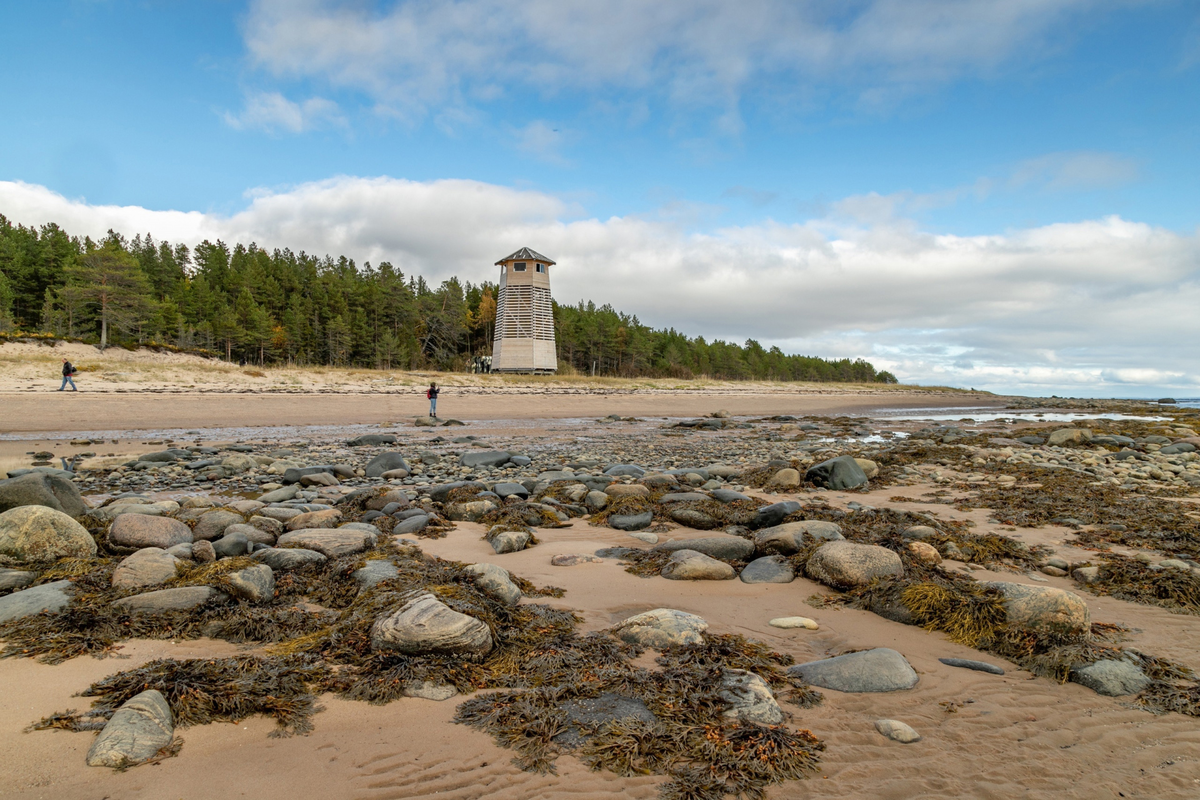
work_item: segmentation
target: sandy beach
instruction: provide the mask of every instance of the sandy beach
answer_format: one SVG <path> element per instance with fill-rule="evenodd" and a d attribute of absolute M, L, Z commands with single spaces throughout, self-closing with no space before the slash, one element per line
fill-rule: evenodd
<path fill-rule="evenodd" d="M 557 528 L 537 529 L 538 545 L 498 556 L 479 522 L 457 521 L 446 537 L 415 540 L 426 555 L 463 563 L 493 563 L 536 584 L 562 587 L 564 596 L 537 600 L 581 615 L 580 633 L 599 631 L 642 611 L 668 607 L 703 617 L 711 634 L 739 634 L 802 662 L 882 646 L 902 653 L 920 678 L 911 690 L 867 694 L 821 689 L 825 700 L 813 709 L 784 706 L 791 729 L 807 729 L 827 746 L 814 774 L 766 788 L 767 797 L 862 798 L 1187 798 L 1200 794 L 1200 729 L 1192 716 L 1150 713 L 1124 697 L 1104 697 L 1081 685 L 1038 677 L 1010 660 L 954 642 L 944 633 L 891 621 L 868 611 L 808 602 L 832 590 L 804 575 L 780 584 L 638 577 L 612 557 L 567 567 L 550 565 L 552 556 L 643 545 L 624 532 L 579 517 Z M 619 452 L 643 463 L 652 444 L 660 466 L 687 466 L 701 454 L 720 452 L 752 462 L 773 450 L 796 458 L 805 422 L 826 432 L 811 433 L 809 452 L 887 447 L 901 438 L 868 445 L 869 436 L 904 437 L 932 424 L 963 425 L 965 436 L 1005 436 L 1014 428 L 1048 431 L 1069 423 L 1052 418 L 965 422 L 894 419 L 882 411 L 914 408 L 966 417 L 1004 410 L 1006 399 L 971 393 L 824 387 L 664 387 L 492 385 L 474 378 L 443 392 L 443 416 L 464 420 L 463 428 L 414 428 L 425 402 L 415 388 L 367 392 L 242 393 L 232 385 L 210 393 L 141 385 L 141 391 L 52 394 L 19 386 L 27 377 L 4 373 L 0 455 L 8 469 L 28 468 L 29 451 L 43 448 L 68 458 L 85 450 L 117 462 L 185 443 L 219 448 L 236 441 L 259 454 L 302 443 L 354 466 L 383 451 L 456 453 L 487 447 L 530 454 L 537 472 L 585 455 L 615 463 Z M 206 798 L 251 797 L 409 798 L 656 797 L 666 777 L 592 771 L 570 753 L 557 757 L 557 775 L 523 772 L 487 734 L 452 721 L 462 695 L 442 702 L 410 697 L 377 706 L 323 694 L 312 734 L 269 739 L 274 723 L 263 717 L 184 728 L 180 755 L 120 772 L 85 766 L 93 733 L 25 730 L 50 713 L 86 708 L 90 698 L 74 696 L 93 682 L 160 658 L 183 660 L 265 652 L 264 646 L 202 639 L 124 641 L 109 658 L 76 657 L 52 666 L 27 657 L 0 660 L 0 746 L 7 755 L 0 769 L 5 798 Z M 756 501 L 820 500 L 833 509 L 877 508 L 972 522 L 971 534 L 1001 534 L 1029 547 L 1042 544 L 1071 564 L 1096 558 L 1096 549 L 1079 541 L 1077 525 L 1004 526 L 985 508 L 930 503 L 945 490 L 966 497 L 978 439 L 971 438 L 961 465 L 937 466 L 890 485 L 847 491 L 805 488 L 777 491 L 736 483 Z M 1200 616 L 1083 592 L 1073 578 L 946 560 L 943 565 L 980 581 L 1012 581 L 1081 593 L 1094 620 L 1127 628 L 1125 647 L 1200 667 Z M 142 491 L 150 500 L 253 496 L 246 474 L 193 485 L 105 467 L 79 486 L 94 505 L 121 491 Z M 880 718 L 902 720 L 921 733 L 921 741 L 908 745 L 886 739 L 872 725 Z M 706 432 L 664 426 L 722 410 L 729 412 L 729 427 Z M 468 469 L 436 467 L 395 486 L 414 490 Z M 366 432 L 396 436 L 388 446 L 347 451 L 343 440 Z M 945 666 L 938 658 L 980 659 L 1005 669 L 1001 676 Z M 767 621 L 784 616 L 810 617 L 818 629 L 778 630 Z M 709 532 L 668 524 L 661 541 L 711 536 Z M 330 497 L 356 483 L 319 489 Z M 596 422 L 611 413 L 637 421 Z M 636 663 L 653 668 L 652 650 Z M 75 436 L 101 442 L 68 444 Z"/>

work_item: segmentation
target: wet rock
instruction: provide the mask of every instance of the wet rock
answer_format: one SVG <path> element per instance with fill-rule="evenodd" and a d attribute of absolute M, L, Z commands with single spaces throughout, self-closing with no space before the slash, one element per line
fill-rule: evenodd
<path fill-rule="evenodd" d="M 565 729 L 551 740 L 561 748 L 569 750 L 581 747 L 599 727 L 606 723 L 629 719 L 652 723 L 657 719 L 641 700 L 607 692 L 593 698 L 576 698 L 566 701 L 557 708 L 566 714 Z"/>
<path fill-rule="evenodd" d="M 875 728 L 881 734 L 894 741 L 907 744 L 920 741 L 921 737 L 915 730 L 905 723 L 896 720 L 886 719 L 880 719 L 875 722 Z"/>
<path fill-rule="evenodd" d="M 297 547 L 289 548 L 269 548 L 254 552 L 251 557 L 266 564 L 271 567 L 273 571 L 291 571 L 312 564 L 318 564 L 327 560 L 326 556 L 316 551 Z"/>
<path fill-rule="evenodd" d="M 763 725 L 777 725 L 783 721 L 783 713 L 767 683 L 758 675 L 748 671 L 736 669 L 724 669 L 719 696 L 729 704 L 730 708 L 723 712 L 723 716 Z"/>
<path fill-rule="evenodd" d="M 670 560 L 661 571 L 662 577 L 672 580 L 732 580 L 737 574 L 730 565 L 693 550 L 681 549 L 673 552 Z"/>
<path fill-rule="evenodd" d="M 89 766 L 124 768 L 148 760 L 172 742 L 174 732 L 173 717 L 167 701 L 159 691 L 152 689 L 142 692 L 129 699 L 118 708 L 94 741 L 87 754 L 86 762 Z"/>
<path fill-rule="evenodd" d="M 851 456 L 842 456 L 819 463 L 808 468 L 805 475 L 805 481 L 833 490 L 843 490 L 856 488 L 868 483 L 868 478 L 862 469 Z"/>
<path fill-rule="evenodd" d="M 85 528 L 65 513 L 42 505 L 23 505 L 0 513 L 0 555 L 6 556 L 19 564 L 52 561 L 66 557 L 91 557 L 97 554 L 97 544 Z"/>
<path fill-rule="evenodd" d="M 273 570 L 268 564 L 264 563 L 230 573 L 226 576 L 231 593 L 238 598 L 257 603 L 269 601 L 274 598 L 275 584 Z"/>
<path fill-rule="evenodd" d="M 334 558 L 362 551 L 374 546 L 377 541 L 377 534 L 365 531 L 338 529 L 317 529 L 300 530 L 287 533 L 280 537 L 277 544 L 281 547 L 286 546 L 296 546 L 316 551 L 330 558 Z"/>
<path fill-rule="evenodd" d="M 949 666 L 968 669 L 998 675 L 1004 675 L 1005 671 L 1000 667 L 984 662 L 966 659 L 956 658 L 938 658 L 939 662 Z"/>
<path fill-rule="evenodd" d="M 163 583 L 176 577 L 180 560 L 162 549 L 154 547 L 148 547 L 139 550 L 126 558 L 117 566 L 112 575 L 111 582 L 113 587 L 125 589 L 156 585 Z"/>
<path fill-rule="evenodd" d="M 653 521 L 653 514 L 650 510 L 637 514 L 619 515 L 615 514 L 608 517 L 607 521 L 609 526 L 615 529 L 625 531 L 634 531 L 641 530 L 650 526 Z"/>
<path fill-rule="evenodd" d="M 832 522 L 817 520 L 807 520 L 787 523 L 758 530 L 753 537 L 757 552 L 766 555 L 776 554 L 792 556 L 814 540 L 835 541 L 844 539 L 840 526 Z"/>
<path fill-rule="evenodd" d="M 674 540 L 658 544 L 653 550 L 663 552 L 672 552 L 682 550 L 692 550 L 713 558 L 732 561 L 737 560 L 745 560 L 754 554 L 754 543 L 740 537 L 727 535 L 686 539 Z"/>
<path fill-rule="evenodd" d="M 626 642 L 660 650 L 673 645 L 690 645 L 703 643 L 702 635 L 708 628 L 708 623 L 701 617 L 673 609 L 657 608 L 628 618 L 610 628 L 610 632 Z"/>
<path fill-rule="evenodd" d="M 1006 582 L 989 582 L 984 585 L 996 589 L 1004 593 L 1008 624 L 1016 626 L 1051 633 L 1074 635 L 1086 633 L 1090 630 L 1090 615 L 1087 605 L 1078 595 L 1061 589 L 1044 586 L 1035 586 Z"/>
<path fill-rule="evenodd" d="M 900 557 L 894 552 L 881 546 L 861 544 L 845 541 L 835 541 L 823 545 L 815 551 L 804 567 L 809 577 L 831 587 L 845 590 L 866 585 L 876 578 L 904 574 Z"/>
<path fill-rule="evenodd" d="M 509 572 L 501 567 L 493 564 L 483 563 L 468 565 L 465 570 L 475 575 L 475 583 L 483 592 L 498 601 L 510 605 L 516 605 L 522 597 L 522 592 L 513 581 Z"/>
<path fill-rule="evenodd" d="M 115 600 L 112 605 L 135 614 L 154 614 L 168 611 L 192 609 L 209 601 L 226 597 L 222 592 L 207 586 L 187 586 L 153 591 Z"/>
<path fill-rule="evenodd" d="M 751 526 L 756 529 L 779 525 L 785 517 L 800 510 L 802 505 L 795 501 L 784 501 L 761 507 L 757 510 L 755 518 Z"/>
<path fill-rule="evenodd" d="M 429 593 L 418 593 L 408 600 L 395 612 L 376 621 L 371 630 L 372 647 L 377 650 L 395 650 L 406 654 L 448 653 L 482 657 L 491 651 L 493 642 L 490 630 L 482 621 L 453 610 Z"/>
<path fill-rule="evenodd" d="M 151 547 L 165 549 L 184 543 L 190 544 L 193 540 L 193 532 L 187 525 L 173 518 L 128 514 L 124 514 L 114 518 L 108 534 L 109 542 L 119 547 L 134 548 L 144 548 Z"/>
<path fill-rule="evenodd" d="M 56 612 L 64 609 L 69 605 L 74 589 L 70 580 L 61 580 L 15 591 L 0 598 L 0 623 L 40 613 L 44 611 Z"/>
<path fill-rule="evenodd" d="M 748 584 L 773 583 L 789 583 L 795 580 L 795 574 L 791 565 L 785 557 L 777 555 L 760 557 L 749 563 L 742 571 L 739 576 L 741 581 Z"/>
<path fill-rule="evenodd" d="M 1150 679 L 1140 667 L 1130 661 L 1122 660 L 1104 659 L 1085 666 L 1075 666 L 1070 673 L 1070 680 L 1085 686 L 1104 696 L 1125 696 L 1138 694 L 1150 684 Z"/>
<path fill-rule="evenodd" d="M 788 668 L 788 674 L 802 679 L 810 684 L 842 692 L 863 693 L 889 692 L 911 688 L 917 684 L 919 678 L 902 654 L 888 648 L 876 648 L 798 665 Z"/>
<path fill-rule="evenodd" d="M 66 514 L 71 517 L 77 517 L 87 513 L 88 507 L 83 500 L 77 487 L 70 479 L 41 472 L 32 472 L 16 477 L 0 480 L 0 513 L 19 507 L 32 506 L 43 506 Z"/>

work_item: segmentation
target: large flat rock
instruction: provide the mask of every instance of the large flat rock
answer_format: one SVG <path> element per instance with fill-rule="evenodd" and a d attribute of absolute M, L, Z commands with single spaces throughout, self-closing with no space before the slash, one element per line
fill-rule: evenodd
<path fill-rule="evenodd" d="M 910 689 L 919 681 L 917 674 L 901 653 L 888 648 L 876 648 L 798 665 L 788 668 L 788 674 L 800 678 L 810 684 L 824 688 L 851 693 L 879 693 Z"/>
<path fill-rule="evenodd" d="M 374 546 L 377 541 L 377 534 L 359 530 L 313 528 L 284 533 L 277 541 L 278 547 L 291 546 L 312 550 L 331 558 L 335 558 L 362 551 Z"/>

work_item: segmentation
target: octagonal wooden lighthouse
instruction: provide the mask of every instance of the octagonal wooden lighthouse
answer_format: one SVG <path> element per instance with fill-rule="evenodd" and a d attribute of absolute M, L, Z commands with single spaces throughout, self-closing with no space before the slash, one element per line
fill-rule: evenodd
<path fill-rule="evenodd" d="M 548 373 L 557 371 L 557 364 L 553 311 L 548 270 L 555 262 L 527 247 L 523 248 L 495 263 L 501 268 L 492 364 L 492 372 Z"/>

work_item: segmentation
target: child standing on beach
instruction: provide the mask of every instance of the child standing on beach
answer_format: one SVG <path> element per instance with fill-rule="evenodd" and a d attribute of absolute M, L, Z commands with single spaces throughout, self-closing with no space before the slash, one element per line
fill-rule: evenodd
<path fill-rule="evenodd" d="M 436 410 L 437 404 L 437 400 L 439 392 L 439 388 L 435 382 L 432 381 L 427 392 L 427 397 L 430 401 L 430 406 L 429 417 L 436 419 L 437 417 Z"/>

